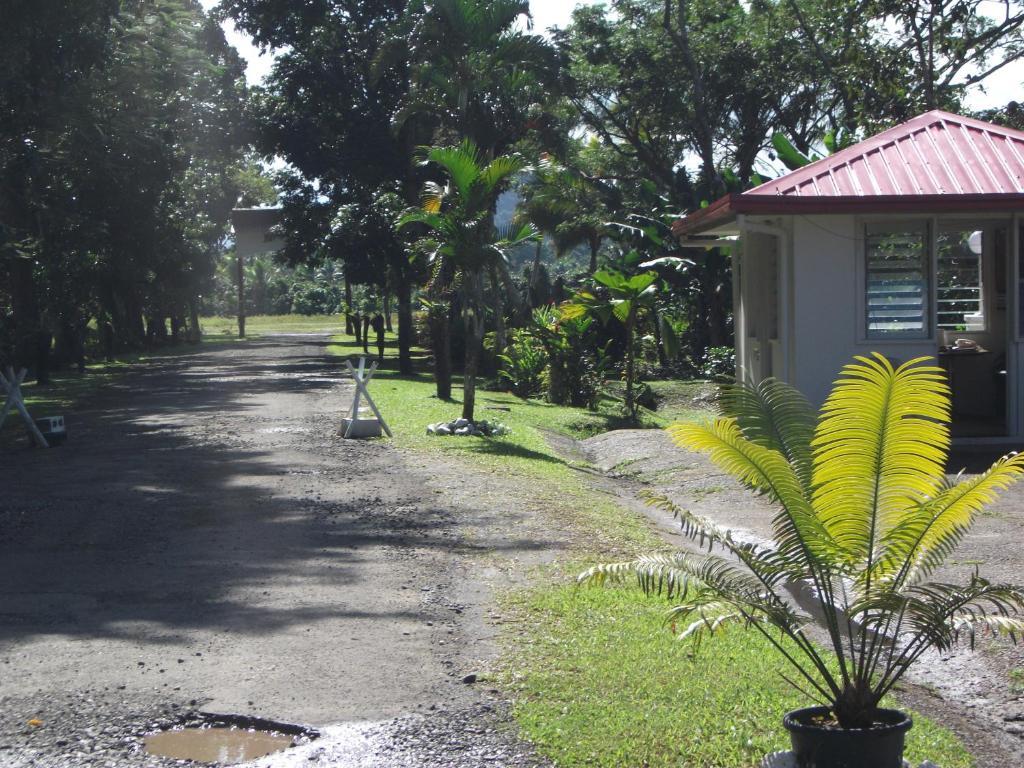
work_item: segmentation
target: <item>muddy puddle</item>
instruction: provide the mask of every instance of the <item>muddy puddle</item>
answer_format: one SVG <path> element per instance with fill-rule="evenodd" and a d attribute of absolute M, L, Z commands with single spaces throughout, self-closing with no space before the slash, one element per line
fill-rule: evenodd
<path fill-rule="evenodd" d="M 193 727 L 154 733 L 145 737 L 145 751 L 150 754 L 167 758 L 229 765 L 252 760 L 281 751 L 293 746 L 295 737 L 279 733 L 234 727 Z"/>

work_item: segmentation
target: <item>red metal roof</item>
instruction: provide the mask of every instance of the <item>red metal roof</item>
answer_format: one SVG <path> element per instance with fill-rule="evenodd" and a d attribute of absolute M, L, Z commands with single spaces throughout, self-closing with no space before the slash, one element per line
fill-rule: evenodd
<path fill-rule="evenodd" d="M 739 213 L 775 214 L 780 213 L 939 212 L 990 210 L 1024 210 L 1024 132 L 937 110 L 924 114 L 841 151 L 746 192 L 730 195 L 676 222 L 674 229 L 677 235 L 703 231 L 726 222 Z"/>

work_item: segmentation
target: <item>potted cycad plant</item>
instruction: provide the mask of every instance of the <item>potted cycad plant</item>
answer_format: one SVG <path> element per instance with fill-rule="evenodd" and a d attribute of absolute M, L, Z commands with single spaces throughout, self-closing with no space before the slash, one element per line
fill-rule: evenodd
<path fill-rule="evenodd" d="M 899 768 L 910 718 L 899 711 L 882 709 L 879 703 L 920 656 L 931 648 L 942 650 L 982 630 L 1011 635 L 1023 629 L 1024 587 L 991 583 L 976 573 L 963 585 L 930 581 L 932 574 L 966 534 L 976 514 L 1024 472 L 1024 456 L 1006 455 L 981 475 L 949 481 L 944 471 L 949 447 L 950 400 L 945 373 L 922 357 L 895 368 L 878 353 L 847 365 L 818 415 L 793 387 L 770 378 L 757 386 L 735 386 L 723 394 L 723 415 L 703 423 L 677 424 L 668 429 L 679 446 L 709 454 L 712 461 L 778 506 L 772 547 L 739 542 L 710 522 L 657 497 L 650 501 L 674 509 L 689 537 L 708 546 L 708 551 L 650 555 L 633 561 L 595 566 L 578 577 L 584 584 L 636 578 L 646 592 L 665 593 L 677 603 L 670 615 L 687 626 L 682 634 L 698 639 L 731 622 L 761 633 L 790 663 L 794 674 L 786 679 L 819 705 L 788 713 L 784 718 L 800 768 Z M 813 620 L 797 606 L 786 588 L 804 585 L 813 597 Z"/>

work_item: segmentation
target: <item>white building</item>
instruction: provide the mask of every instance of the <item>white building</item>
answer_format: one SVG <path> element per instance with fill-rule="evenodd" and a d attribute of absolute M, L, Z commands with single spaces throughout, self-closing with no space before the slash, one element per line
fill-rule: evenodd
<path fill-rule="evenodd" d="M 738 373 L 751 381 L 773 376 L 794 384 L 817 404 L 825 398 L 839 369 L 855 355 L 878 351 L 897 363 L 921 356 L 934 356 L 949 373 L 953 392 L 954 434 L 967 444 L 1024 439 L 1024 289 L 1021 244 L 1024 207 L 1024 133 L 935 110 L 747 192 L 730 195 L 678 221 L 673 229 L 683 241 L 733 237 L 734 301 Z"/>

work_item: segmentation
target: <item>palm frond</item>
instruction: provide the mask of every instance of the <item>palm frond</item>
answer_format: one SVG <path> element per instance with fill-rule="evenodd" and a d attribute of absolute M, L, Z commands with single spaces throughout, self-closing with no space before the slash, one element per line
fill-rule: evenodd
<path fill-rule="evenodd" d="M 693 424 L 680 423 L 670 426 L 667 430 L 674 441 L 682 447 L 708 454 L 712 462 L 752 489 L 767 496 L 782 508 L 774 523 L 774 533 L 779 552 L 789 559 L 802 559 L 806 565 L 813 558 L 817 558 L 824 566 L 832 562 L 834 550 L 831 538 L 816 516 L 796 473 L 779 451 L 756 444 L 744 437 L 735 419 L 723 416 L 713 421 Z"/>
<path fill-rule="evenodd" d="M 945 457 L 949 447 L 949 392 L 944 370 L 924 363 L 927 358 L 915 359 L 896 368 L 882 355 L 875 352 L 872 358 L 859 357 L 845 368 L 823 407 L 813 440 L 814 456 L 814 508 L 835 542 L 844 550 L 849 562 L 874 561 L 879 541 L 900 519 L 901 515 L 936 492 L 942 483 Z"/>
<path fill-rule="evenodd" d="M 975 515 L 983 508 L 996 500 L 997 495 L 1024 476 L 1024 455 L 1015 454 L 1000 458 L 983 474 L 950 485 L 933 498 L 909 511 L 884 537 L 881 544 L 883 554 L 879 561 L 878 577 L 894 579 L 896 589 L 903 583 L 911 583 L 930 574 L 953 552 L 972 525 Z"/>
<path fill-rule="evenodd" d="M 489 195 L 511 177 L 527 168 L 527 162 L 522 158 L 515 155 L 502 155 L 493 160 L 479 172 L 478 182 Z"/>
<path fill-rule="evenodd" d="M 898 679 L 915 655 L 930 647 L 943 651 L 951 648 L 965 636 L 973 646 L 978 627 L 995 632 L 1003 629 L 1015 639 L 1022 621 L 1020 615 L 1024 609 L 1024 592 L 1021 587 L 993 583 L 975 574 L 968 584 L 928 583 L 909 588 L 904 595 L 889 594 L 865 601 L 858 609 L 868 614 L 872 610 L 882 613 L 898 608 L 903 617 L 901 634 L 910 639 L 894 663 L 890 662 L 889 677 Z"/>
<path fill-rule="evenodd" d="M 968 612 L 963 615 L 954 616 L 952 622 L 953 630 L 958 641 L 966 635 L 971 649 L 975 647 L 978 631 L 982 630 L 993 636 L 1008 635 L 1015 643 L 1018 636 L 1024 635 L 1024 619 L 1001 614 L 977 614 Z"/>
<path fill-rule="evenodd" d="M 426 150 L 425 161 L 436 164 L 443 168 L 458 191 L 459 195 L 464 198 L 468 198 L 473 184 L 481 172 L 481 160 L 479 151 L 474 143 L 468 140 L 455 147 L 431 147 Z"/>
<path fill-rule="evenodd" d="M 724 387 L 720 403 L 724 414 L 734 417 L 745 438 L 759 445 L 779 451 L 792 465 L 806 493 L 810 492 L 812 485 L 813 454 L 811 444 L 815 429 L 816 415 L 808 400 L 793 386 L 774 378 L 768 378 L 756 385 L 741 383 Z"/>
<path fill-rule="evenodd" d="M 699 609 L 691 610 L 681 607 L 673 608 L 666 619 L 671 620 L 676 618 L 687 619 L 696 612 L 698 618 L 694 620 L 677 635 L 679 640 L 692 642 L 695 652 L 699 651 L 701 643 L 705 637 L 713 635 L 725 626 L 732 623 L 743 623 L 747 621 L 743 613 L 735 610 L 729 604 L 720 602 L 711 602 Z"/>
<path fill-rule="evenodd" d="M 444 225 L 443 219 L 439 214 L 423 210 L 411 210 L 403 213 L 399 218 L 396 225 L 397 229 L 400 230 L 412 224 L 417 223 L 422 224 L 435 231 L 443 229 Z"/>
<path fill-rule="evenodd" d="M 718 556 L 680 552 L 645 555 L 631 561 L 595 565 L 577 576 L 577 585 L 600 586 L 610 583 L 622 583 L 634 579 L 645 594 L 657 594 L 672 600 L 686 600 L 692 589 L 712 589 L 719 599 L 744 603 L 757 603 L 763 598 L 764 592 L 761 582 L 729 560 Z"/>
<path fill-rule="evenodd" d="M 440 213 L 445 198 L 447 193 L 445 186 L 432 181 L 428 181 L 424 185 L 420 198 L 421 207 L 426 211 L 430 213 Z"/>

